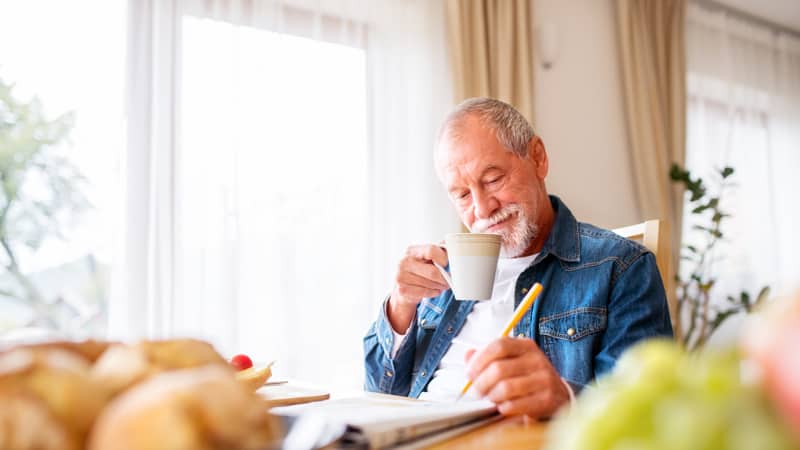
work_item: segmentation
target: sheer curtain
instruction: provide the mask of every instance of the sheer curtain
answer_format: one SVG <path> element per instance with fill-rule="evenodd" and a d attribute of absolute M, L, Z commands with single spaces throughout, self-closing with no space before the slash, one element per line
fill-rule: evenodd
<path fill-rule="evenodd" d="M 111 305 L 111 334 L 119 338 L 193 336 L 210 340 L 227 356 L 243 351 L 262 363 L 276 359 L 275 376 L 301 379 L 333 388 L 359 388 L 363 382 L 361 339 L 390 286 L 397 259 L 408 243 L 437 240 L 447 231 L 458 229 L 458 221 L 433 173 L 431 152 L 437 125 L 451 104 L 449 78 L 445 65 L 443 13 L 440 2 L 388 0 L 378 2 L 336 1 L 155 0 L 130 2 L 128 145 L 126 157 L 125 246 L 120 248 Z"/>
<path fill-rule="evenodd" d="M 687 12 L 687 167 L 707 180 L 714 169 L 729 166 L 733 167 L 735 186 L 725 194 L 724 206 L 733 216 L 722 229 L 728 238 L 719 249 L 714 269 L 720 275 L 715 289 L 719 301 L 746 289 L 754 295 L 762 285 L 770 285 L 773 296 L 786 294 L 800 287 L 800 236 L 796 233 L 800 226 L 800 209 L 797 198 L 800 187 L 800 78 L 800 39 L 731 17 L 724 12 L 707 10 L 692 3 Z M 691 236 L 690 223 L 687 219 L 683 225 L 686 236 Z"/>

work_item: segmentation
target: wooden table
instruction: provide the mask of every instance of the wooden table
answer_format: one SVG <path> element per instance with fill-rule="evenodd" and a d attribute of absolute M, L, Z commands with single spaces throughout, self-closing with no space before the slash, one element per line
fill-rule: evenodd
<path fill-rule="evenodd" d="M 428 449 L 437 450 L 445 450 L 496 449 L 516 449 L 537 450 L 543 447 L 548 422 L 543 422 L 527 420 L 522 417 L 510 417 L 471 431 L 441 443 L 433 445 Z"/>

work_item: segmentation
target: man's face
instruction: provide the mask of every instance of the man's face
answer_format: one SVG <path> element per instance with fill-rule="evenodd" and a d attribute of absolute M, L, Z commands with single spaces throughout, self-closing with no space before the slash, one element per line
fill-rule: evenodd
<path fill-rule="evenodd" d="M 466 117 L 460 125 L 458 139 L 453 139 L 448 133 L 443 136 L 436 153 L 436 166 L 440 177 L 463 223 L 473 232 L 479 232 L 499 234 L 502 238 L 501 254 L 505 257 L 527 256 L 526 251 L 537 236 L 539 215 L 544 202 L 549 202 L 544 184 L 544 178 L 547 173 L 547 157 L 543 146 L 537 137 L 528 144 L 528 157 L 522 158 L 504 147 L 497 139 L 493 130 L 473 117 Z"/>

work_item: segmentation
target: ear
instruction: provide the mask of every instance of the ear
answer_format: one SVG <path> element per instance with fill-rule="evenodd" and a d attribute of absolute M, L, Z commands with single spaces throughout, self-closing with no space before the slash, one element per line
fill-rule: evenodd
<path fill-rule="evenodd" d="M 549 162 L 545 147 L 542 140 L 537 135 L 528 143 L 528 156 L 534 164 L 538 178 L 542 180 L 545 178 L 548 173 L 549 167 Z"/>

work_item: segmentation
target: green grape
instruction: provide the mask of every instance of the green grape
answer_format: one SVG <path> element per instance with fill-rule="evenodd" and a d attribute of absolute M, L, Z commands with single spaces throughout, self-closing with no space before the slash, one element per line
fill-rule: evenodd
<path fill-rule="evenodd" d="M 655 340 L 638 344 L 622 356 L 612 373 L 584 390 L 571 412 L 561 414 L 550 427 L 546 449 L 565 450 L 787 450 L 795 448 L 787 429 L 775 416 L 763 393 L 757 388 L 743 385 L 740 378 L 740 360 L 734 352 L 686 355 L 674 342 Z"/>

